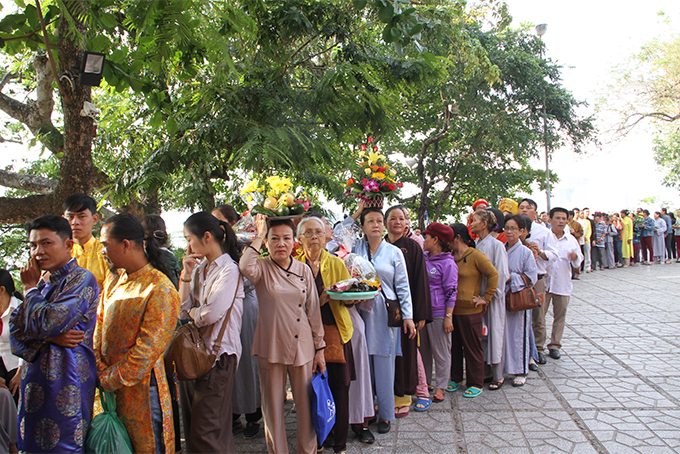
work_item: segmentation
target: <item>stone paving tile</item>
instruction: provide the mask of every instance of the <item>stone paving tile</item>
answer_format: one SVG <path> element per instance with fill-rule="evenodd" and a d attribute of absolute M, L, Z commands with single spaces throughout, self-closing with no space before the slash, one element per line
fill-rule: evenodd
<path fill-rule="evenodd" d="M 525 454 L 528 449 L 528 443 L 523 433 L 518 428 L 512 431 L 476 432 L 466 432 L 465 439 L 468 454 L 486 454 L 491 452 L 498 453 L 509 453 L 507 454 L 521 453 Z"/>
<path fill-rule="evenodd" d="M 635 371 L 631 371 L 619 363 L 613 358 L 604 354 L 592 354 L 588 355 L 574 354 L 569 356 L 570 359 L 583 368 L 587 375 L 594 378 L 622 377 L 633 376 Z"/>
<path fill-rule="evenodd" d="M 680 377 L 680 371 L 677 366 L 680 364 L 680 354 L 642 354 L 634 353 L 630 354 L 624 353 L 614 355 L 620 360 L 638 373 L 645 376 L 671 376 Z"/>

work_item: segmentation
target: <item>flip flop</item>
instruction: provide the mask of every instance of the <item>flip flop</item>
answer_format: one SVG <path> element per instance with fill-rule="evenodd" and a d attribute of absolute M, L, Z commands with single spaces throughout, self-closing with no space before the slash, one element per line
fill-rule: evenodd
<path fill-rule="evenodd" d="M 459 383 L 451 381 L 452 382 L 449 382 L 447 387 L 446 390 L 448 392 L 454 392 L 458 390 L 462 385 L 463 384 Z"/>
<path fill-rule="evenodd" d="M 430 400 L 426 398 L 420 397 L 414 406 L 415 411 L 423 412 L 428 410 L 431 404 Z"/>
<path fill-rule="evenodd" d="M 395 409 L 395 417 L 398 418 L 403 418 L 408 416 L 410 412 L 410 406 L 402 406 L 404 407 L 399 407 Z M 403 410 L 406 409 L 406 411 Z"/>
<path fill-rule="evenodd" d="M 435 393 L 434 395 L 434 399 L 433 399 L 435 403 L 439 403 L 444 401 L 444 394 L 443 392 L 441 393 Z"/>
<path fill-rule="evenodd" d="M 483 389 L 471 386 L 464 392 L 463 396 L 467 398 L 474 398 L 482 394 L 483 390 Z"/>

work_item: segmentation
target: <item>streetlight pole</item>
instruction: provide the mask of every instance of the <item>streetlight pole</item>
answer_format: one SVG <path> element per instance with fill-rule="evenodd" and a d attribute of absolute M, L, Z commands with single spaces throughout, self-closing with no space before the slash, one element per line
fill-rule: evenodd
<path fill-rule="evenodd" d="M 545 178 L 547 207 L 547 212 L 550 212 L 551 208 L 550 172 L 549 167 L 549 158 L 547 134 L 546 95 L 546 91 L 544 87 L 542 112 L 543 120 L 543 133 L 545 156 L 545 166 L 546 174 Z M 542 36 L 547 32 L 547 24 L 543 23 L 536 26 L 535 29 L 540 40 L 542 41 Z M 543 61 L 543 45 L 540 48 L 540 57 Z"/>

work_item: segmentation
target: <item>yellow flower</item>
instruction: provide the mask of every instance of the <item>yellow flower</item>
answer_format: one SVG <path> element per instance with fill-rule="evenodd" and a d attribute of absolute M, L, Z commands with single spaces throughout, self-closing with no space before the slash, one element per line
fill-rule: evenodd
<path fill-rule="evenodd" d="M 374 165 L 377 164 L 377 163 L 379 159 L 386 159 L 386 157 L 376 152 L 372 151 L 368 155 L 369 162 Z"/>
<path fill-rule="evenodd" d="M 270 197 L 277 197 L 278 194 L 274 190 L 270 190 L 267 192 L 267 196 Z"/>
<path fill-rule="evenodd" d="M 265 188 L 266 187 L 262 186 L 258 188 L 257 187 L 257 191 L 261 193 L 263 193 Z"/>
<path fill-rule="evenodd" d="M 394 176 L 396 175 L 396 171 L 394 169 L 390 168 L 388 171 L 388 172 L 390 176 Z"/>
<path fill-rule="evenodd" d="M 367 168 L 364 169 L 366 175 L 370 175 L 372 172 L 372 170 L 371 169 L 367 167 Z"/>
<path fill-rule="evenodd" d="M 254 179 L 250 181 L 240 190 L 240 194 L 242 195 L 247 193 L 254 192 L 257 190 L 258 180 Z"/>
<path fill-rule="evenodd" d="M 252 202 L 253 200 L 252 196 L 248 195 L 246 199 L 246 202 Z"/>
<path fill-rule="evenodd" d="M 371 177 L 376 179 L 381 180 L 385 179 L 385 174 L 380 172 L 376 172 L 372 174 Z"/>

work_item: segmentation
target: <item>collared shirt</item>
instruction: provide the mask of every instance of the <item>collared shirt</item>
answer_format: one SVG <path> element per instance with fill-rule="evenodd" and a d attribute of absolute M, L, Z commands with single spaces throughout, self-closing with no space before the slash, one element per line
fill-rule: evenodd
<path fill-rule="evenodd" d="M 586 242 L 590 242 L 591 235 L 591 233 L 592 235 L 590 222 L 586 219 L 582 219 L 580 218 L 579 217 L 578 222 L 581 226 L 583 229 L 583 235 L 580 240 L 580 244 L 585 244 Z"/>
<path fill-rule="evenodd" d="M 102 290 L 105 279 L 109 272 L 108 264 L 102 253 L 103 246 L 99 240 L 93 236 L 82 246 L 74 243 L 72 250 L 72 257 L 75 258 L 79 266 L 88 270 L 94 275 L 97 281 L 100 291 Z"/>
<path fill-rule="evenodd" d="M 672 223 L 671 219 L 669 215 L 667 215 L 662 216 L 662 217 L 665 222 L 667 227 L 666 228 L 665 234 L 667 235 L 673 233 Z"/>
<path fill-rule="evenodd" d="M 546 287 L 547 291 L 554 294 L 567 296 L 571 295 L 573 288 L 571 277 L 571 267 L 578 268 L 583 260 L 583 255 L 577 241 L 570 233 L 565 231 L 561 238 L 558 238 L 554 235 L 556 242 L 558 254 L 557 260 L 551 264 L 551 268 L 546 283 Z M 569 259 L 569 254 L 573 252 L 578 257 L 574 260 Z"/>
<path fill-rule="evenodd" d="M 539 223 L 534 222 L 532 225 L 530 235 L 526 242 L 528 242 L 537 244 L 539 250 L 544 252 L 548 260 L 544 260 L 540 255 L 537 259 L 537 271 L 539 275 L 547 274 L 549 263 L 554 262 L 557 258 L 557 254 L 555 238 L 551 231 Z"/>
<path fill-rule="evenodd" d="M 642 220 L 642 229 L 639 236 L 642 237 L 649 237 L 653 236 L 655 227 L 655 223 L 653 218 L 650 216 L 648 216 Z"/>
<path fill-rule="evenodd" d="M 225 253 L 211 263 L 206 276 L 207 258 L 203 260 L 193 271 L 189 297 L 181 303 L 182 317 L 188 312 L 195 324 L 200 330 L 208 353 L 212 353 L 213 347 L 216 343 L 227 313 L 233 302 L 233 309 L 222 338 L 220 348 L 216 355 L 216 363 L 222 354 L 237 355 L 237 364 L 241 357 L 242 349 L 240 336 L 243 307 L 244 289 L 237 263 L 233 261 L 230 255 Z"/>

